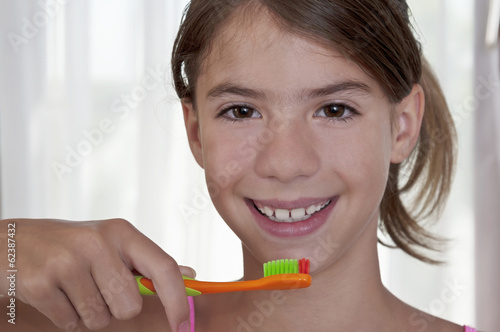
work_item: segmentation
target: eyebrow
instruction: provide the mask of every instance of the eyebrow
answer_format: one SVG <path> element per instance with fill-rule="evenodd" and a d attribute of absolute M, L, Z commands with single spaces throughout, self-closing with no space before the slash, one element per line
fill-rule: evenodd
<path fill-rule="evenodd" d="M 326 86 L 317 88 L 301 90 L 298 94 L 297 99 L 304 100 L 318 98 L 327 96 L 341 92 L 356 92 L 368 95 L 374 93 L 371 87 L 363 82 L 351 80 L 345 80 L 347 81 L 338 82 L 326 85 Z M 214 99 L 222 97 L 226 95 L 233 95 L 255 99 L 269 99 L 271 94 L 264 90 L 254 89 L 241 86 L 231 82 L 223 82 L 210 90 L 207 95 L 207 99 Z"/>

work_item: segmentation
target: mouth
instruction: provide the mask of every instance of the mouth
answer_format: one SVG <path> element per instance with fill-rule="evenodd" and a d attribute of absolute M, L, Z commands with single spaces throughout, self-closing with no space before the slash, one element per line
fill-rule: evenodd
<path fill-rule="evenodd" d="M 290 209 L 284 208 L 274 208 L 255 201 L 253 201 L 255 208 L 259 211 L 261 215 L 265 216 L 271 220 L 275 222 L 293 223 L 306 220 L 327 207 L 331 203 L 331 199 L 327 199 L 326 201 L 315 203 L 317 204 L 308 204 L 307 206 Z"/>
<path fill-rule="evenodd" d="M 301 199 L 293 201 L 268 200 L 262 201 L 247 198 L 245 201 L 258 226 L 264 231 L 270 235 L 278 237 L 293 237 L 304 236 L 318 231 L 326 222 L 337 201 L 339 196 L 335 196 L 330 198 L 314 199 Z"/>

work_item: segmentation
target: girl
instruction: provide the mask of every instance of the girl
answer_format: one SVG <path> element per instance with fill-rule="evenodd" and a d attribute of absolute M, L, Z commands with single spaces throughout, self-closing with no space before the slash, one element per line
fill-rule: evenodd
<path fill-rule="evenodd" d="M 263 262 L 281 258 L 310 258 L 313 283 L 308 289 L 283 292 L 258 291 L 197 296 L 194 307 L 189 308 L 180 274 L 195 276 L 191 269 L 178 266 L 173 259 L 123 220 L 66 223 L 61 221 L 8 220 L 3 223 L 16 224 L 18 278 L 16 296 L 29 307 L 17 301 L 18 325 L 6 325 L 11 330 L 54 330 L 52 323 L 67 331 L 102 329 L 118 331 L 190 331 L 196 322 L 196 331 L 464 331 L 468 328 L 427 315 L 395 298 L 381 283 L 377 254 L 377 228 L 387 233 L 398 248 L 423 261 L 435 262 L 420 250 L 434 247 L 438 240 L 416 221 L 440 210 L 449 192 L 454 160 L 454 128 L 446 103 L 410 29 L 407 4 L 401 0 L 309 0 L 291 1 L 261 0 L 193 0 L 186 12 L 173 51 L 172 64 L 175 86 L 182 103 L 189 145 L 198 164 L 205 170 L 208 189 L 217 211 L 243 242 L 244 280 L 260 278 Z M 135 268 L 154 281 L 159 297 L 140 297 L 130 271 Z M 410 206 L 403 204 L 401 195 L 415 189 L 416 199 Z M 7 294 L 8 282 L 2 277 L 1 292 Z M 190 311 L 196 314 L 194 322 L 189 320 Z"/>

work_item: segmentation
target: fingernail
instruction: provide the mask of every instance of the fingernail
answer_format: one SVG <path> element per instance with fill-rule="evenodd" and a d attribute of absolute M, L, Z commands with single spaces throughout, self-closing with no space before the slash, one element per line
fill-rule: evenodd
<path fill-rule="evenodd" d="M 189 321 L 187 320 L 185 321 L 179 325 L 178 330 L 178 332 L 191 332 L 190 325 Z"/>
<path fill-rule="evenodd" d="M 180 266 L 182 274 L 189 277 L 194 278 L 196 278 L 196 272 L 193 268 L 186 266 Z"/>
<path fill-rule="evenodd" d="M 196 278 L 196 271 L 192 268 L 191 267 L 193 278 Z"/>

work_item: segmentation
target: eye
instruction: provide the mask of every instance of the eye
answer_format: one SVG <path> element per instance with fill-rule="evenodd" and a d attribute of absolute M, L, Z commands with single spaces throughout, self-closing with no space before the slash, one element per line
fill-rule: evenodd
<path fill-rule="evenodd" d="M 333 105 L 329 105 L 322 107 L 323 108 L 318 111 L 318 113 L 322 113 L 327 117 L 337 117 L 335 118 L 343 117 L 346 112 L 348 112 L 346 105 L 334 104 Z"/>
<path fill-rule="evenodd" d="M 219 113 L 218 117 L 223 117 L 229 120 L 234 120 L 232 121 L 254 118 L 259 118 L 262 116 L 261 115 L 258 111 L 251 107 L 243 105 L 235 105 L 225 109 Z"/>
<path fill-rule="evenodd" d="M 338 103 L 334 104 L 329 104 L 322 107 L 314 113 L 314 116 L 319 117 L 323 117 L 328 118 L 334 121 L 337 120 L 341 120 L 345 121 L 352 118 L 358 114 L 354 109 L 344 104 Z"/>
<path fill-rule="evenodd" d="M 233 107 L 230 111 L 232 115 L 236 118 L 252 118 L 255 110 L 249 107 L 241 106 L 236 106 L 238 107 Z"/>

